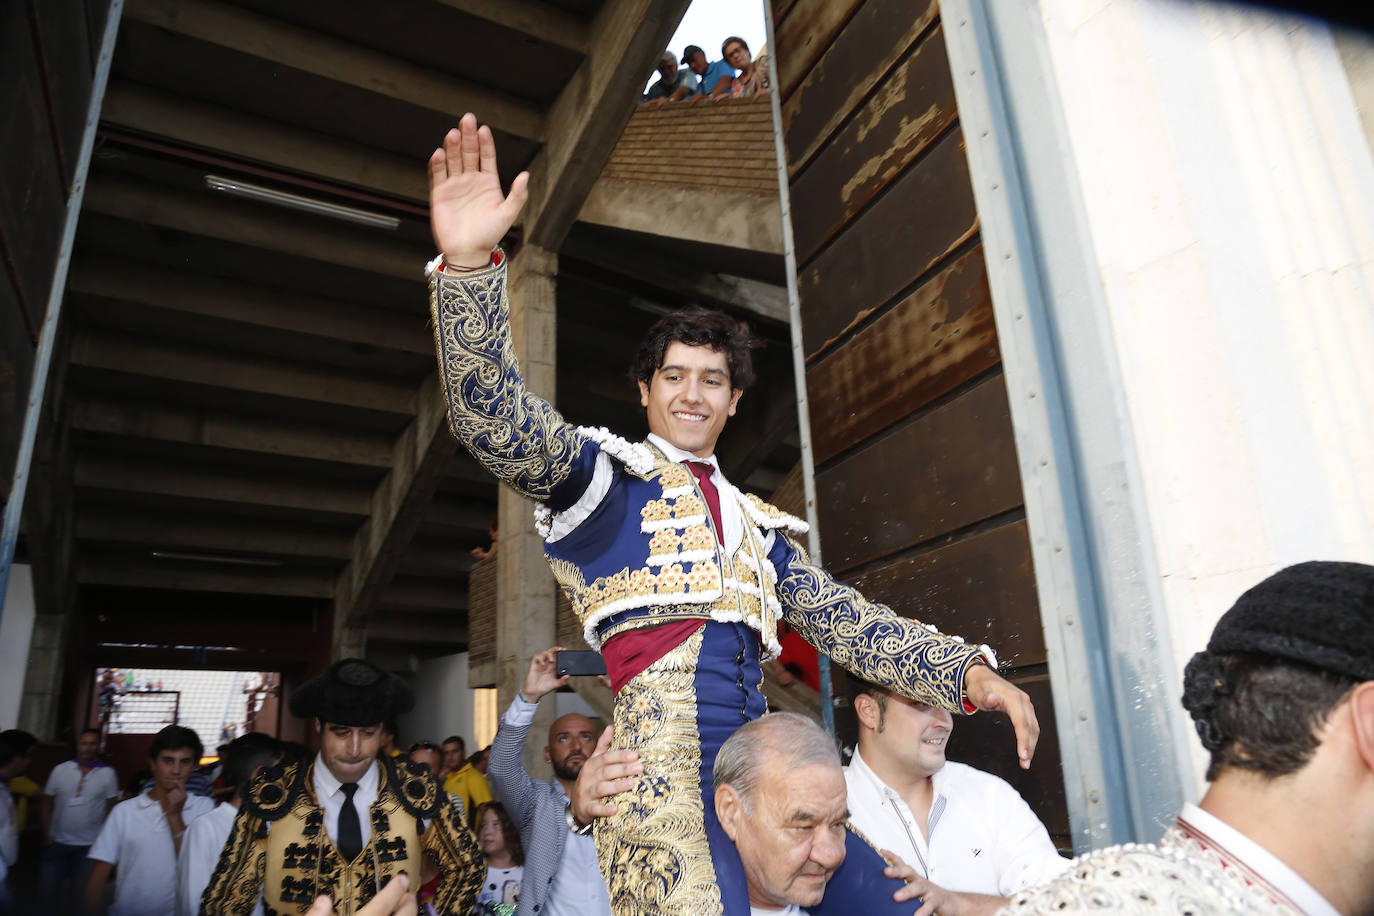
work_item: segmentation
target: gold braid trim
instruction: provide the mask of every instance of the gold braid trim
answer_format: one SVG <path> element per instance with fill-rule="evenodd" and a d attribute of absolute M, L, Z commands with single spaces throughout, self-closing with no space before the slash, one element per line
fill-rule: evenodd
<path fill-rule="evenodd" d="M 474 905 L 486 874 L 483 854 L 458 809 L 454 805 L 442 804 L 437 817 L 431 821 L 420 842 L 425 855 L 437 864 L 442 877 L 432 903 L 439 916 L 466 916 Z"/>
<path fill-rule="evenodd" d="M 934 627 L 897 615 L 885 605 L 870 601 L 856 590 L 833 579 L 827 572 L 809 563 L 804 549 L 788 536 L 787 541 L 797 556 L 781 576 L 777 588 L 785 618 L 806 641 L 859 678 L 895 691 L 911 699 L 955 713 L 963 713 L 963 685 L 966 669 L 981 658 L 981 649 L 940 633 Z"/>
<path fill-rule="evenodd" d="M 265 874 L 265 861 L 267 830 L 265 821 L 242 806 L 235 819 L 229 838 L 222 850 L 219 861 L 202 897 L 199 912 L 202 916 L 249 916 L 257 903 Z"/>
<path fill-rule="evenodd" d="M 548 499 L 557 485 L 569 477 L 574 461 L 587 440 L 545 400 L 527 391 L 521 376 L 509 330 L 506 258 L 499 265 L 479 271 L 457 274 L 435 273 L 430 280 L 430 303 L 440 375 L 443 380 L 450 428 L 453 434 L 490 473 L 522 494 L 541 501 Z"/>
<path fill-rule="evenodd" d="M 632 790 L 614 797 L 618 813 L 595 823 L 595 839 L 600 869 L 607 883 L 611 912 L 617 916 L 656 914 L 663 916 L 719 916 L 723 906 L 706 836 L 700 776 L 700 738 L 696 728 L 696 698 L 693 684 L 704 636 L 700 630 L 635 677 L 617 695 L 614 713 L 614 748 L 635 748 L 645 769 Z"/>

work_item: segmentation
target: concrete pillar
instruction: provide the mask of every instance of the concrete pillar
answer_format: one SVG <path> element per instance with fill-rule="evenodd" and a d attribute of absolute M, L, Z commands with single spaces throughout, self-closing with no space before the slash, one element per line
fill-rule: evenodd
<path fill-rule="evenodd" d="M 498 712 L 503 713 L 523 683 L 532 655 L 553 645 L 556 634 L 556 585 L 542 551 L 542 540 L 535 530 L 530 501 L 502 486 L 498 500 L 499 546 L 497 553 L 497 660 Z M 513 340 L 525 383 L 532 392 L 553 401 L 556 387 L 556 253 L 528 244 L 511 260 L 508 286 Z M 526 771 L 537 778 L 548 777 L 549 771 L 542 754 L 548 727 L 556 716 L 554 699 L 548 698 L 540 706 L 525 751 Z"/>
<path fill-rule="evenodd" d="M 20 705 L 18 727 L 31 732 L 43 740 L 57 740 L 68 712 L 61 708 L 63 678 L 68 660 L 67 653 L 71 614 L 39 614 L 34 619 L 22 700 Z"/>
<path fill-rule="evenodd" d="M 35 618 L 35 603 L 31 567 L 26 564 L 15 564 L 11 567 L 3 607 L 3 614 L 0 618 L 0 730 L 19 727 L 21 712 L 21 701 L 28 672 L 28 659 Z"/>

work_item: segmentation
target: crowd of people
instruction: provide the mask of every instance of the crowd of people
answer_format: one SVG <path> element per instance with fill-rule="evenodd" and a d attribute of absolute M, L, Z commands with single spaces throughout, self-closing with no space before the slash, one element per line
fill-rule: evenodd
<path fill-rule="evenodd" d="M 732 35 L 722 43 L 720 59 L 711 62 L 701 46 L 687 45 L 680 60 L 672 51 L 664 51 L 657 66 L 659 77 L 644 93 L 641 104 L 647 108 L 658 107 L 668 103 L 710 101 L 731 97 L 740 98 L 763 98 L 772 90 L 768 56 L 765 52 L 753 57 L 745 40 Z"/>

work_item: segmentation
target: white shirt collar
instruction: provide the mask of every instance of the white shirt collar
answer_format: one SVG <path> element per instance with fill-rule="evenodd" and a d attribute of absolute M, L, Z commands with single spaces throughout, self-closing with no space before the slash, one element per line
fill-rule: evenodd
<path fill-rule="evenodd" d="M 341 793 L 342 784 L 327 766 L 320 751 L 315 758 L 314 772 L 315 789 L 322 795 L 333 795 Z M 365 772 L 358 782 L 359 789 L 354 793 L 367 797 L 376 795 L 379 778 L 378 774 L 379 764 L 375 762 Z"/>
<path fill-rule="evenodd" d="M 864 760 L 856 746 L 850 761 L 849 766 L 872 781 L 875 788 L 884 789 L 890 792 L 905 804 L 899 793 L 878 776 Z M 932 798 L 944 794 L 943 790 L 946 782 L 944 778 L 947 768 L 943 767 L 931 777 L 934 791 Z"/>
<path fill-rule="evenodd" d="M 1307 916 L 1339 916 L 1338 912 L 1328 901 L 1289 866 L 1251 839 L 1212 814 L 1191 803 L 1185 803 L 1179 817 L 1197 828 L 1288 897 Z"/>
<path fill-rule="evenodd" d="M 657 434 L 650 433 L 647 439 L 662 451 L 666 457 L 673 461 L 680 462 L 692 461 L 697 462 L 705 462 L 711 464 L 714 469 L 714 473 L 720 473 L 718 461 L 714 454 L 706 458 L 702 458 L 675 446 Z"/>

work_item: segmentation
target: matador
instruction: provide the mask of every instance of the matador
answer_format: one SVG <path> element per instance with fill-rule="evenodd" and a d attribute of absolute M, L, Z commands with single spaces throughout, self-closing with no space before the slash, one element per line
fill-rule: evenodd
<path fill-rule="evenodd" d="M 777 623 L 783 619 L 815 647 L 859 676 L 917 700 L 960 713 L 995 707 L 1011 714 L 1022 764 L 1028 765 L 1039 730 L 1027 695 L 996 674 L 994 654 L 872 603 L 810 562 L 799 540 L 807 524 L 732 486 L 714 458 L 716 439 L 753 377 L 748 330 L 724 314 L 697 309 L 667 315 L 650 331 L 635 362 L 635 374 L 650 433 L 646 441 L 630 442 L 603 429 L 572 426 L 548 402 L 525 389 L 508 329 L 507 264 L 497 245 L 514 222 L 527 195 L 528 173 L 521 173 L 503 195 L 491 131 L 468 113 L 429 159 L 432 227 L 441 256 L 429 265 L 430 306 L 451 431 L 495 478 L 535 501 L 536 524 L 555 577 L 569 598 L 587 643 L 603 653 L 614 691 L 614 746 L 635 749 L 645 767 L 631 791 L 615 799 L 618 812 L 595 825 L 597 853 L 615 914 L 748 914 L 749 903 L 738 855 L 716 821 L 711 798 L 715 753 L 736 727 L 765 713 L 760 662 L 778 654 Z"/>
<path fill-rule="evenodd" d="M 437 872 L 441 879 L 432 904 L 440 916 L 464 916 L 471 910 L 485 873 L 483 858 L 461 812 L 451 806 L 428 767 L 380 754 L 382 722 L 414 707 L 413 691 L 401 678 L 360 659 L 344 659 L 296 690 L 289 705 L 294 716 L 314 720 L 322 746 L 314 759 L 266 769 L 250 784 L 215 871 L 201 899 L 201 916 L 248 916 L 260 898 L 265 916 L 303 916 L 321 894 L 331 897 L 338 916 L 350 916 L 366 905 L 391 878 L 405 872 L 414 888 Z"/>

